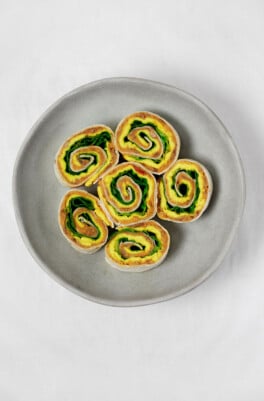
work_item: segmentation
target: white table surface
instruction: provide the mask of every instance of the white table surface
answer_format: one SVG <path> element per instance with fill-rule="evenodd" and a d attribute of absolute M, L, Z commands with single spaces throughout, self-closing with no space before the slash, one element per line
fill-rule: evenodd
<path fill-rule="evenodd" d="M 258 401 L 264 399 L 264 251 L 263 243 L 264 151 L 264 2 L 255 0 L 241 1 L 171 1 L 167 0 L 101 1 L 9 1 L 1 0 L 0 5 L 0 132 L 2 142 L 0 211 L 1 217 L 0 240 L 0 401 L 85 401 L 129 401 L 140 400 L 193 401 Z M 87 82 L 110 76 L 134 76 L 170 83 L 199 97 L 215 111 L 230 131 L 241 153 L 247 179 L 247 199 L 245 213 L 232 249 L 216 273 L 206 282 L 188 294 L 168 302 L 140 308 L 115 308 L 98 305 L 80 298 L 60 286 L 38 267 L 25 248 L 15 222 L 11 192 L 11 177 L 16 154 L 28 130 L 43 111 L 60 96 L 74 88 Z"/>

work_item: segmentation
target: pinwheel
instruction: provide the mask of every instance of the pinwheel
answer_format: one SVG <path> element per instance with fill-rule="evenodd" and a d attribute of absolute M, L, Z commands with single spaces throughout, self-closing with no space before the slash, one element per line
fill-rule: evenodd
<path fill-rule="evenodd" d="M 95 125 L 73 135 L 62 145 L 57 154 L 55 165 L 55 171 L 60 182 L 71 187 L 76 187 L 82 185 L 89 186 L 97 182 L 100 177 L 112 166 L 117 164 L 119 158 L 118 153 L 115 148 L 113 131 L 109 127 L 102 125 Z"/>
<path fill-rule="evenodd" d="M 105 253 L 107 262 L 117 269 L 128 272 L 142 272 L 153 268 L 159 265 L 166 257 L 170 243 L 170 237 L 168 231 L 158 223 L 155 221 L 152 220 L 127 227 L 119 227 L 110 239 L 105 248 Z"/>
<path fill-rule="evenodd" d="M 164 175 L 160 180 L 158 186 L 158 209 L 157 214 L 160 219 L 169 220 L 181 223 L 193 221 L 199 218 L 206 209 L 209 203 L 211 197 L 213 186 L 211 177 L 207 169 L 201 164 L 196 161 L 188 159 L 179 159 Z"/>
<path fill-rule="evenodd" d="M 99 181 L 97 189 L 100 200 L 110 219 L 117 225 L 129 225 L 150 219 L 156 214 L 156 204 L 157 200 L 156 181 L 153 175 L 142 166 L 136 163 L 126 162 L 118 165 L 113 168 Z"/>
<path fill-rule="evenodd" d="M 112 225 L 105 215 L 99 204 L 98 198 L 93 195 L 82 190 L 74 190 L 69 191 L 63 198 L 59 208 L 59 213 L 58 217 L 60 229 L 65 237 L 71 244 L 75 248 L 80 251 L 88 253 L 94 253 L 104 245 L 108 238 L 108 230 L 107 225 Z"/>
<path fill-rule="evenodd" d="M 178 134 L 170 124 L 162 118 L 156 114 L 144 111 L 145 112 L 137 112 L 127 116 L 120 122 L 116 130 L 116 142 L 118 150 L 123 156 L 125 160 L 140 163 L 146 167 L 150 171 L 155 174 L 163 174 L 177 158 L 180 150 L 180 139 Z"/>

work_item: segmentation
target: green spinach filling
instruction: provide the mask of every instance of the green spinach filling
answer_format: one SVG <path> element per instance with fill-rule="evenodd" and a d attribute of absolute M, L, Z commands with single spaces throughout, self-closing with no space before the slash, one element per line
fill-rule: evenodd
<path fill-rule="evenodd" d="M 144 233 L 152 239 L 155 245 L 152 250 L 148 256 L 150 256 L 154 254 L 159 250 L 161 249 L 161 241 L 157 238 L 156 234 L 152 232 L 147 230 L 142 231 L 138 231 L 135 229 L 131 228 L 127 228 L 123 230 L 125 233 L 130 232 L 135 233 L 135 232 L 140 234 L 142 232 Z M 130 249 L 135 252 L 135 256 L 136 256 L 136 252 L 140 250 L 145 250 L 145 246 L 141 244 L 134 240 L 132 240 L 127 237 L 123 237 L 123 238 L 118 239 L 116 246 L 116 252 L 120 251 L 119 250 L 120 243 L 126 242 L 130 242 L 134 243 Z M 121 229 L 116 234 L 117 236 L 120 232 L 122 233 Z M 120 255 L 124 260 L 126 258 L 124 258 Z M 134 248 L 133 250 L 132 248 L 133 246 Z"/>
<path fill-rule="evenodd" d="M 98 160 L 97 155 L 92 155 L 94 156 L 94 160 L 92 164 L 90 165 L 85 169 L 80 171 L 73 171 L 70 167 L 70 160 L 72 152 L 73 152 L 77 149 L 84 147 L 91 146 L 96 146 L 100 147 L 106 151 L 107 153 L 107 143 L 111 141 L 111 136 L 109 132 L 105 131 L 102 132 L 94 136 L 86 136 L 72 144 L 69 149 L 66 150 L 63 160 L 65 161 L 66 166 L 65 171 L 70 174 L 73 175 L 78 175 L 82 173 L 86 173 L 90 167 L 93 164 L 97 164 Z M 83 154 L 81 159 L 90 159 L 90 155 L 88 153 L 87 155 Z"/>
<path fill-rule="evenodd" d="M 172 182 L 174 183 L 176 178 L 176 175 L 180 172 L 184 172 L 188 174 L 194 181 L 195 179 L 195 195 L 194 199 L 192 203 L 189 207 L 185 208 L 180 207 L 176 206 L 171 206 L 166 200 L 166 205 L 169 210 L 173 211 L 178 214 L 185 213 L 191 214 L 191 213 L 195 212 L 196 206 L 200 193 L 200 188 L 198 183 L 198 179 L 199 175 L 195 170 L 187 170 L 178 169 L 175 173 L 172 178 Z M 181 184 L 179 189 L 182 195 L 183 196 L 184 196 L 188 193 L 188 189 L 186 184 Z M 170 188 L 175 189 L 174 185 L 172 184 Z M 164 189 L 164 195 L 166 198 L 165 191 L 165 186 Z M 181 186 L 184 185 L 183 189 Z"/>
<path fill-rule="evenodd" d="M 143 177 L 138 176 L 133 169 L 129 169 L 121 172 L 113 178 L 110 185 L 111 193 L 120 203 L 128 205 L 128 206 L 134 202 L 135 198 L 135 192 L 133 188 L 129 186 L 131 193 L 131 200 L 126 202 L 123 199 L 117 187 L 117 182 L 119 178 L 125 175 L 129 177 L 139 186 L 141 190 L 142 196 L 141 202 L 136 211 L 143 216 L 147 212 L 148 208 L 146 201 L 148 195 L 149 187 L 147 179 Z M 125 213 L 116 211 L 117 215 L 129 216 L 134 213 L 132 212 Z"/>
<path fill-rule="evenodd" d="M 83 197 L 77 196 L 79 197 L 71 198 L 70 200 L 67 207 L 67 211 L 66 224 L 67 228 L 77 237 L 80 238 L 84 237 L 84 235 L 79 233 L 76 229 L 74 222 L 73 215 L 74 211 L 79 208 L 85 208 L 92 211 L 96 209 L 95 208 L 94 205 L 92 201 Z M 83 213 L 79 215 L 84 218 L 86 221 L 90 222 L 93 226 L 97 228 L 98 233 L 96 237 L 93 237 L 94 240 L 98 239 L 100 235 L 100 231 L 98 227 L 93 220 L 88 212 L 87 213 Z"/>
<path fill-rule="evenodd" d="M 128 134 L 134 129 L 136 128 L 148 126 L 152 127 L 159 136 L 162 142 L 164 147 L 163 150 L 163 154 L 166 154 L 169 149 L 169 142 L 167 137 L 155 124 L 150 122 L 148 123 L 143 123 L 142 121 L 138 120 L 134 120 L 131 124 L 129 129 Z M 156 164 L 160 164 L 162 162 L 163 158 L 162 156 L 160 159 L 152 159 L 150 160 Z M 133 156 L 133 159 L 141 161 L 146 159 L 143 157 L 137 156 Z M 143 138 L 147 137 L 145 133 L 143 132 L 141 133 L 140 134 L 142 138 Z M 126 137 L 125 136 L 124 141 L 124 142 L 128 142 L 130 140 Z M 151 149 L 156 146 L 155 145 L 155 144 L 152 140 L 152 144 Z M 145 150 L 141 149 L 142 152 L 147 152 L 150 150 Z M 149 137 L 147 138 L 151 140 L 151 139 Z"/>

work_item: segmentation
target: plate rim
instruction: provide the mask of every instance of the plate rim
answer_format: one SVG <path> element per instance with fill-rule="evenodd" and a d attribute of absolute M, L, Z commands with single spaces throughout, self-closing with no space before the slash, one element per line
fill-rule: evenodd
<path fill-rule="evenodd" d="M 86 83 L 73 89 L 60 97 L 54 102 L 43 112 L 32 126 L 20 145 L 15 161 L 13 169 L 12 184 L 12 196 L 15 218 L 23 241 L 28 251 L 37 264 L 52 278 L 60 285 L 83 298 L 105 306 L 122 307 L 127 307 L 144 306 L 170 300 L 189 292 L 205 281 L 217 270 L 230 250 L 238 230 L 243 214 L 245 208 L 246 192 L 246 186 L 245 173 L 240 153 L 237 146 L 227 128 L 216 114 L 206 103 L 196 96 L 188 92 L 173 85 L 143 78 L 131 77 L 108 77 Z M 99 84 L 107 83 L 108 82 L 117 82 L 142 83 L 171 90 L 177 92 L 194 101 L 204 108 L 207 112 L 211 113 L 222 127 L 237 158 L 237 163 L 239 168 L 241 189 L 242 189 L 240 204 L 240 209 L 237 214 L 228 240 L 220 253 L 212 265 L 205 273 L 185 287 L 165 295 L 155 297 L 143 298 L 136 300 L 114 300 L 89 294 L 75 287 L 53 271 L 49 267 L 41 258 L 39 254 L 34 249 L 26 232 L 20 210 L 18 197 L 17 184 L 18 168 L 24 152 L 34 133 L 54 109 L 61 103 L 67 99 L 83 91 Z"/>

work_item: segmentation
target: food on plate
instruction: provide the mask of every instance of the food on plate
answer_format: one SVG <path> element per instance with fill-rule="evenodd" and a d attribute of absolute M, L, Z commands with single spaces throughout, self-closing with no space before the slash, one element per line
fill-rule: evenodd
<path fill-rule="evenodd" d="M 57 154 L 55 164 L 55 171 L 58 178 L 61 183 L 70 187 L 77 187 L 82 185 L 89 186 L 97 182 L 100 178 L 109 168 L 118 163 L 119 156 L 114 143 L 114 134 L 110 127 L 103 125 L 94 125 L 83 130 L 73 135 L 64 142 Z"/>
<path fill-rule="evenodd" d="M 158 185 L 158 206 L 157 214 L 160 219 L 181 223 L 194 221 L 200 217 L 206 209 L 210 200 L 213 188 L 212 180 L 207 168 L 200 163 L 196 161 L 188 159 L 178 159 L 173 165 L 160 179 Z"/>
<path fill-rule="evenodd" d="M 105 215 L 100 205 L 97 197 L 85 191 L 73 189 L 66 193 L 60 204 L 58 217 L 60 229 L 65 237 L 71 244 L 74 248 L 82 252 L 90 253 L 94 253 L 104 245 L 108 238 L 108 230 L 107 225 L 111 225 L 111 223 Z"/>
<path fill-rule="evenodd" d="M 114 267 L 120 270 L 128 272 L 142 272 L 153 268 L 159 265 L 166 257 L 170 244 L 170 237 L 168 231 L 157 222 L 152 220 L 127 227 L 118 227 L 116 232 L 112 235 L 105 248 L 105 253 L 107 262 Z"/>
<path fill-rule="evenodd" d="M 174 128 L 165 120 L 156 114 L 146 111 L 136 112 L 125 117 L 118 125 L 116 131 L 116 144 L 119 151 L 126 161 L 137 162 L 145 166 L 151 172 L 159 175 L 165 172 L 177 158 L 180 150 L 180 139 L 178 134 Z"/>
<path fill-rule="evenodd" d="M 151 219 L 156 213 L 157 194 L 156 181 L 153 175 L 142 166 L 140 164 L 129 162 L 125 162 L 114 167 L 105 174 L 98 183 L 97 189 L 99 198 L 110 220 L 112 220 L 114 224 L 127 226 Z"/>
<path fill-rule="evenodd" d="M 73 247 L 82 252 L 94 253 L 106 244 L 105 253 L 107 262 L 119 270 L 131 272 L 141 272 L 158 266 L 166 257 L 170 244 L 170 235 L 164 227 L 152 219 L 156 214 L 160 219 L 180 223 L 190 222 L 199 218 L 206 209 L 210 201 L 213 188 L 212 180 L 207 168 L 197 161 L 189 159 L 177 159 L 180 151 L 180 139 L 178 133 L 166 120 L 154 113 L 143 111 L 127 115 L 118 125 L 115 133 L 106 125 L 95 125 L 73 135 L 62 145 L 57 154 L 55 166 L 55 172 L 62 183 L 74 188 L 63 197 L 59 210 L 59 225 L 63 234 Z M 75 187 L 83 185 L 90 186 L 96 183 L 98 197 Z M 119 163 L 119 150 L 126 162 Z M 108 226 L 115 228 L 109 235 Z M 157 182 L 153 174 L 160 175 Z"/>

